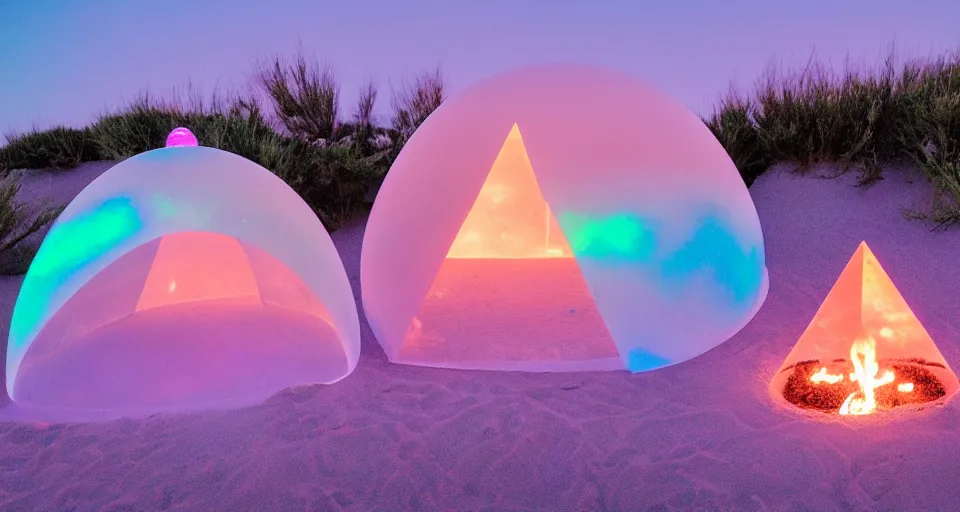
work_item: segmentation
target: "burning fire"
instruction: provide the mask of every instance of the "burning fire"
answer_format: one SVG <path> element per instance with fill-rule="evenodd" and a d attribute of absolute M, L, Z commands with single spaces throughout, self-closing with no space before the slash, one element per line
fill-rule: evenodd
<path fill-rule="evenodd" d="M 899 408 L 924 409 L 926 405 L 949 398 L 960 391 L 960 381 L 867 245 L 862 242 L 770 383 L 771 391 L 794 406 L 830 414 L 865 415 Z"/>
<path fill-rule="evenodd" d="M 855 370 L 847 376 L 850 381 L 858 384 L 859 390 L 848 395 L 840 407 L 839 414 L 844 415 L 863 415 L 872 413 L 877 409 L 876 389 L 894 382 L 895 376 L 892 370 L 886 370 L 878 377 L 880 371 L 876 353 L 876 343 L 873 338 L 869 337 L 854 342 L 851 347 L 850 356 Z M 844 380 L 844 375 L 830 374 L 825 366 L 809 378 L 812 383 L 822 383 L 835 384 Z M 909 393 L 914 391 L 914 383 L 899 383 L 897 387 L 898 392 Z"/>

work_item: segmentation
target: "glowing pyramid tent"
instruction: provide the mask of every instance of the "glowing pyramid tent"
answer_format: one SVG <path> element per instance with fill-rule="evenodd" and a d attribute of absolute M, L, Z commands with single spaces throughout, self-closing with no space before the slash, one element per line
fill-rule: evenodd
<path fill-rule="evenodd" d="M 843 414 L 868 414 L 875 411 L 947 398 L 960 389 L 960 383 L 931 338 L 866 243 L 861 243 L 772 381 L 771 390 L 775 395 L 803 408 Z"/>
<path fill-rule="evenodd" d="M 428 118 L 406 144 L 383 183 L 367 225 L 361 263 L 363 302 L 370 325 L 391 361 L 440 367 L 545 371 L 614 369 L 649 370 L 684 361 L 721 343 L 745 325 L 764 301 L 767 285 L 762 234 L 753 202 L 729 157 L 704 124 L 685 108 L 644 84 L 616 72 L 583 66 L 545 66 L 507 73 L 477 85 L 444 104 Z"/>
<path fill-rule="evenodd" d="M 243 403 L 259 400 L 291 385 L 336 382 L 353 371 L 359 356 L 359 323 L 348 278 L 331 239 L 311 209 L 289 187 L 267 170 L 232 153 L 190 145 L 178 145 L 140 154 L 113 167 L 86 187 L 66 208 L 45 239 L 25 278 L 13 315 L 7 354 L 7 389 L 14 402 L 36 406 L 88 410 L 129 411 L 195 408 L 217 403 Z"/>

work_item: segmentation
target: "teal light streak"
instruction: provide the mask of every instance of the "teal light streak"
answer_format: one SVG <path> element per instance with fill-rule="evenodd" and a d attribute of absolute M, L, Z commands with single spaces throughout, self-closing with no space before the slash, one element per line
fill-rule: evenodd
<path fill-rule="evenodd" d="M 109 199 L 87 212 L 82 213 L 67 221 L 56 223 L 47 235 L 26 276 L 11 324 L 10 348 L 24 349 L 26 341 L 51 306 L 53 293 L 80 269 L 98 259 L 121 243 L 129 239 L 142 229 L 142 219 L 130 198 L 122 197 Z"/>
<path fill-rule="evenodd" d="M 633 373 L 649 371 L 671 365 L 672 361 L 647 350 L 641 347 L 635 347 L 630 350 L 626 359 L 627 370 Z"/>
<path fill-rule="evenodd" d="M 574 254 L 579 258 L 586 258 L 617 262 L 639 263 L 648 262 L 652 259 L 656 246 L 655 227 L 653 223 L 630 214 L 619 214 L 596 219 L 580 214 L 565 212 L 558 219 L 566 234 Z"/>
<path fill-rule="evenodd" d="M 716 214 L 711 214 L 703 217 L 689 240 L 662 262 L 660 272 L 664 286 L 671 286 L 704 269 L 710 269 L 719 286 L 731 300 L 734 309 L 750 307 L 759 291 L 762 283 L 765 264 L 760 247 L 743 248 L 731 226 Z"/>

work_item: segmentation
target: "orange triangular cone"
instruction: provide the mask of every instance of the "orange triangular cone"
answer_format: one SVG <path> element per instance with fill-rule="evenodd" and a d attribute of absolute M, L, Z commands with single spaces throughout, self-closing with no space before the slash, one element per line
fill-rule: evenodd
<path fill-rule="evenodd" d="M 524 146 L 518 125 L 514 124 L 503 145 L 478 195 L 448 252 L 447 258 L 481 258 L 515 259 L 557 257 L 573 257 L 570 247 L 543 196 L 530 161 Z"/>
<path fill-rule="evenodd" d="M 935 344 L 866 243 L 862 242 L 844 269 L 808 326 L 781 366 L 771 386 L 776 393 L 782 391 L 785 381 L 794 368 L 815 362 L 820 366 L 840 362 L 851 362 L 855 357 L 851 352 L 855 343 L 875 345 L 875 359 L 880 362 L 878 375 L 883 375 L 885 365 L 907 362 L 929 368 L 941 381 L 948 397 L 959 387 L 957 376 L 949 366 Z M 848 379 L 846 371 L 837 371 L 836 375 Z"/>

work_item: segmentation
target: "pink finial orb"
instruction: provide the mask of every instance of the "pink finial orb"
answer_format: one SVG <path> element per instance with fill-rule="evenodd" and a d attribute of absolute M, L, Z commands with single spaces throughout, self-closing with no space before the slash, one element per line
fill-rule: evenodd
<path fill-rule="evenodd" d="M 166 140 L 166 147 L 199 146 L 198 141 L 194 134 L 188 129 L 184 127 L 179 127 L 171 131 Z"/>

